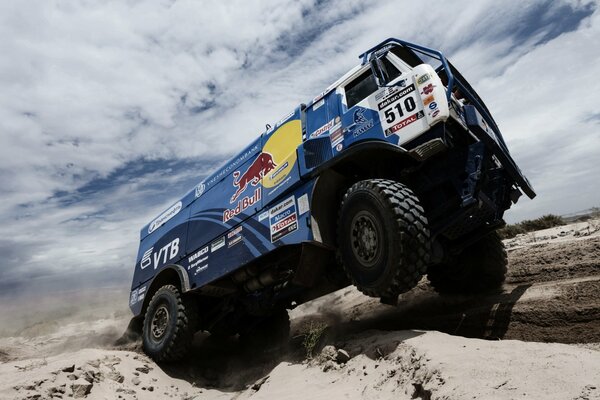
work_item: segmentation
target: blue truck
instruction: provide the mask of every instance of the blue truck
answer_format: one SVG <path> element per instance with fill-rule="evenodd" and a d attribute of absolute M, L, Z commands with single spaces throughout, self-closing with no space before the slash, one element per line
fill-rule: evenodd
<path fill-rule="evenodd" d="M 495 122 L 481 98 L 441 52 L 391 37 L 358 56 L 362 62 L 305 105 L 301 104 L 263 132 L 256 139 L 142 229 L 129 305 L 141 328 L 144 351 L 158 361 L 174 361 L 186 355 L 196 331 L 203 330 L 215 335 L 229 335 L 275 341 L 289 335 L 288 309 L 351 284 L 365 294 L 392 305 L 426 275 L 434 289 L 441 293 L 473 293 L 500 289 L 506 272 L 506 253 L 496 230 L 504 224 L 503 214 L 523 194 L 535 198 L 535 192 L 514 161 Z"/>

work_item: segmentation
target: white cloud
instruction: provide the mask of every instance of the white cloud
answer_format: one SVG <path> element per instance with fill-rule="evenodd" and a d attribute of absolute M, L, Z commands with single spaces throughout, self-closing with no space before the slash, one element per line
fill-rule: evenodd
<path fill-rule="evenodd" d="M 577 12 L 588 10 L 594 2 L 485 1 L 477 2 L 432 0 L 418 5 L 408 1 L 371 2 L 334 0 L 317 4 L 313 0 L 268 2 L 120 1 L 98 2 L 76 1 L 40 1 L 0 3 L 0 88 L 0 194 L 1 239 L 28 254 L 29 268 L 47 271 L 122 267 L 130 275 L 137 248 L 138 233 L 141 226 L 185 191 L 184 186 L 197 181 L 216 160 L 223 159 L 258 135 L 266 123 L 272 123 L 302 102 L 307 102 L 359 61 L 358 54 L 391 35 L 444 50 L 485 99 L 502 129 L 511 150 L 540 194 L 535 201 L 522 200 L 508 216 L 511 220 L 597 205 L 600 194 L 592 185 L 600 175 L 600 164 L 594 161 L 599 152 L 598 119 L 591 118 L 600 102 L 599 72 L 600 56 L 595 42 L 600 30 L 599 11 L 560 36 L 553 33 L 567 5 Z M 134 175 L 122 170 L 150 160 L 164 160 L 185 163 L 191 168 Z M 100 178 L 115 179 L 114 185 L 86 192 L 75 204 L 65 206 L 57 192 L 73 193 Z M 535 10 L 544 11 L 535 27 Z M 118 174 L 129 177 L 130 182 L 119 181 Z"/>

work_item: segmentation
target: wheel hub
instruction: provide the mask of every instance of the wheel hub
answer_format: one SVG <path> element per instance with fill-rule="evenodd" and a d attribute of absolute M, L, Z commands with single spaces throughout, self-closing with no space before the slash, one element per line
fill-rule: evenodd
<path fill-rule="evenodd" d="M 368 211 L 361 211 L 352 219 L 352 235 L 351 239 L 352 243 L 352 249 L 354 254 L 360 261 L 364 265 L 368 267 L 373 266 L 377 261 L 379 250 L 379 243 L 378 232 L 376 228 L 376 224 L 373 216 Z"/>
<path fill-rule="evenodd" d="M 159 340 L 163 337 L 167 328 L 169 321 L 169 311 L 165 305 L 161 305 L 156 311 L 153 316 L 151 323 L 151 329 L 152 335 L 154 339 Z"/>

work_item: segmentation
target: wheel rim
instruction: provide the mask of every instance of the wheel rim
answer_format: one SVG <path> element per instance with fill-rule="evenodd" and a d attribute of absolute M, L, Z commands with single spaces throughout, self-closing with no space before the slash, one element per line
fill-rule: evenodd
<path fill-rule="evenodd" d="M 153 316 L 151 323 L 151 331 L 153 339 L 160 340 L 164 335 L 167 329 L 169 321 L 169 311 L 165 305 L 161 305 L 156 311 Z"/>
<path fill-rule="evenodd" d="M 358 213 L 352 220 L 351 225 L 351 245 L 353 253 L 357 260 L 359 260 L 362 265 L 369 268 L 375 265 L 378 261 L 380 250 L 380 240 L 374 216 L 370 212 L 363 210 Z"/>

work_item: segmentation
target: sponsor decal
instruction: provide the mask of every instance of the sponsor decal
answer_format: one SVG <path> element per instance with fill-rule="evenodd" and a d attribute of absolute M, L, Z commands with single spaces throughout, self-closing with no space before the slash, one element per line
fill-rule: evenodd
<path fill-rule="evenodd" d="M 239 165 L 246 161 L 250 156 L 254 155 L 256 151 L 260 150 L 261 144 L 257 143 L 251 148 L 246 151 L 229 164 L 222 169 L 217 173 L 209 179 L 204 181 L 204 182 L 207 187 L 221 180 L 225 175 L 229 174 L 232 170 L 236 169 Z"/>
<path fill-rule="evenodd" d="M 434 97 L 433 95 L 429 95 L 431 96 L 427 96 L 423 101 L 423 104 L 426 106 L 430 104 L 430 103 L 434 101 Z"/>
<path fill-rule="evenodd" d="M 293 116 L 295 114 L 295 110 L 294 110 L 290 112 L 283 117 L 276 123 L 275 127 L 279 127 L 280 126 Z"/>
<path fill-rule="evenodd" d="M 415 86 L 411 84 L 411 85 L 397 93 L 383 100 L 382 102 L 378 103 L 378 107 L 379 111 L 402 98 L 411 93 L 415 91 Z"/>
<path fill-rule="evenodd" d="M 297 199 L 298 205 L 298 211 L 299 215 L 302 215 L 308 211 L 309 211 L 309 206 L 308 195 L 304 194 Z"/>
<path fill-rule="evenodd" d="M 421 85 L 430 79 L 430 74 L 427 74 L 423 75 L 417 79 L 417 83 L 419 86 Z"/>
<path fill-rule="evenodd" d="M 395 86 L 391 86 L 393 87 L 388 87 L 375 94 L 375 100 L 378 101 L 387 97 L 395 93 L 399 90 L 399 88 Z"/>
<path fill-rule="evenodd" d="M 227 238 L 230 239 L 237 235 L 238 235 L 242 232 L 243 228 L 243 226 L 238 226 L 227 234 Z"/>
<path fill-rule="evenodd" d="M 201 266 L 200 266 L 195 270 L 194 274 L 195 276 L 199 273 L 207 269 L 208 268 L 208 264 L 205 265 Z"/>
<path fill-rule="evenodd" d="M 146 290 L 146 286 L 144 286 L 140 288 L 138 292 L 138 294 L 143 294 Z"/>
<path fill-rule="evenodd" d="M 177 215 L 182 208 L 182 203 L 183 202 L 179 201 L 164 212 L 151 223 L 148 229 L 148 233 L 150 234 L 168 221 L 176 215 Z"/>
<path fill-rule="evenodd" d="M 330 135 L 330 139 L 333 147 L 337 145 L 343 141 L 343 131 L 340 125 L 337 129 L 333 130 L 331 134 Z"/>
<path fill-rule="evenodd" d="M 157 269 L 159 265 L 164 264 L 173 259 L 178 255 L 179 251 L 179 247 L 180 239 L 176 237 L 175 239 L 163 247 L 157 252 L 154 252 L 154 247 L 147 250 L 142 257 L 140 262 L 140 266 L 142 270 L 152 265 L 154 269 Z"/>
<path fill-rule="evenodd" d="M 226 209 L 223 213 L 222 219 L 224 223 L 230 220 L 236 216 L 240 214 L 249 207 L 253 205 L 258 205 L 260 204 L 262 189 L 259 187 L 255 189 L 254 194 L 250 197 L 246 196 L 239 200 L 235 208 L 230 209 Z"/>
<path fill-rule="evenodd" d="M 263 153 L 268 153 L 272 158 L 272 168 L 265 168 L 261 184 L 265 188 L 273 188 L 282 184 L 293 170 L 296 164 L 297 152 L 297 148 L 302 142 L 302 125 L 300 119 L 295 119 L 287 122 L 279 128 L 272 134 L 268 138 L 262 149 Z M 262 167 L 268 167 L 264 162 Z"/>
<path fill-rule="evenodd" d="M 395 133 L 401 129 L 420 119 L 424 117 L 424 115 L 423 111 L 420 111 L 416 113 L 399 122 L 388 129 L 385 131 L 386 137 Z"/>
<path fill-rule="evenodd" d="M 188 266 L 188 270 L 195 268 L 199 265 L 207 261 L 208 261 L 209 256 L 205 256 L 199 259 L 198 259 L 192 263 Z"/>
<path fill-rule="evenodd" d="M 134 289 L 131 293 L 130 302 L 130 306 L 132 306 L 138 302 L 138 289 Z"/>
<path fill-rule="evenodd" d="M 325 102 L 324 98 L 318 101 L 319 102 L 314 103 L 312 107 L 312 111 L 314 111 L 321 107 L 324 103 Z"/>
<path fill-rule="evenodd" d="M 320 100 L 322 98 L 323 98 L 326 93 L 327 92 L 321 92 L 321 93 L 314 98 L 313 97 L 312 103 L 313 101 L 313 104 Z"/>
<path fill-rule="evenodd" d="M 298 225 L 295 200 L 294 196 L 292 196 L 270 209 L 269 214 L 271 238 L 271 243 L 279 240 L 298 229 Z"/>
<path fill-rule="evenodd" d="M 286 161 L 284 164 L 277 168 L 277 169 L 274 173 L 270 175 L 270 179 L 274 179 L 281 173 L 289 166 L 289 163 Z"/>
<path fill-rule="evenodd" d="M 222 236 L 222 237 L 218 239 L 211 243 L 211 253 L 216 251 L 223 247 L 225 244 L 225 236 Z"/>
<path fill-rule="evenodd" d="M 242 241 L 242 236 L 236 236 L 236 237 L 229 241 L 228 242 L 228 248 L 230 248 L 239 243 Z"/>
<path fill-rule="evenodd" d="M 235 202 L 240 195 L 245 191 L 249 184 L 253 186 L 257 186 L 264 175 L 272 170 L 277 166 L 274 161 L 272 155 L 263 151 L 252 163 L 242 175 L 239 170 L 233 173 L 233 186 L 238 188 L 230 200 L 230 204 Z"/>
<path fill-rule="evenodd" d="M 343 145 L 342 143 L 338 143 L 335 147 L 338 152 L 339 152 L 343 149 Z"/>
<path fill-rule="evenodd" d="M 203 256 L 208 253 L 210 247 L 206 246 L 205 247 L 201 249 L 192 255 L 188 257 L 188 263 L 192 263 Z"/>
<path fill-rule="evenodd" d="M 313 138 L 317 137 L 326 132 L 333 127 L 334 123 L 334 119 L 333 119 L 328 122 L 316 130 L 308 137 Z"/>
<path fill-rule="evenodd" d="M 195 198 L 197 198 L 201 196 L 204 192 L 205 190 L 205 186 L 204 182 L 202 182 L 196 186 L 195 191 Z"/>
<path fill-rule="evenodd" d="M 361 135 L 366 132 L 374 126 L 374 124 L 372 119 L 367 120 L 364 116 L 364 109 L 355 109 L 353 116 L 353 120 L 356 127 L 353 130 L 353 137 L 357 137 Z"/>
<path fill-rule="evenodd" d="M 432 83 L 428 84 L 429 85 L 424 86 L 421 93 L 424 95 L 428 95 L 432 93 L 435 87 Z"/>
<path fill-rule="evenodd" d="M 434 111 L 431 116 L 433 118 L 435 118 L 440 112 L 439 108 L 438 110 Z"/>
<path fill-rule="evenodd" d="M 436 107 L 438 107 L 436 102 L 431 102 L 433 103 L 430 103 L 428 107 L 430 108 L 428 109 L 434 110 L 438 108 Z"/>
<path fill-rule="evenodd" d="M 268 210 L 266 211 L 265 211 L 259 215 L 258 220 L 259 222 L 264 220 L 264 219 L 268 218 L 269 214 Z"/>

